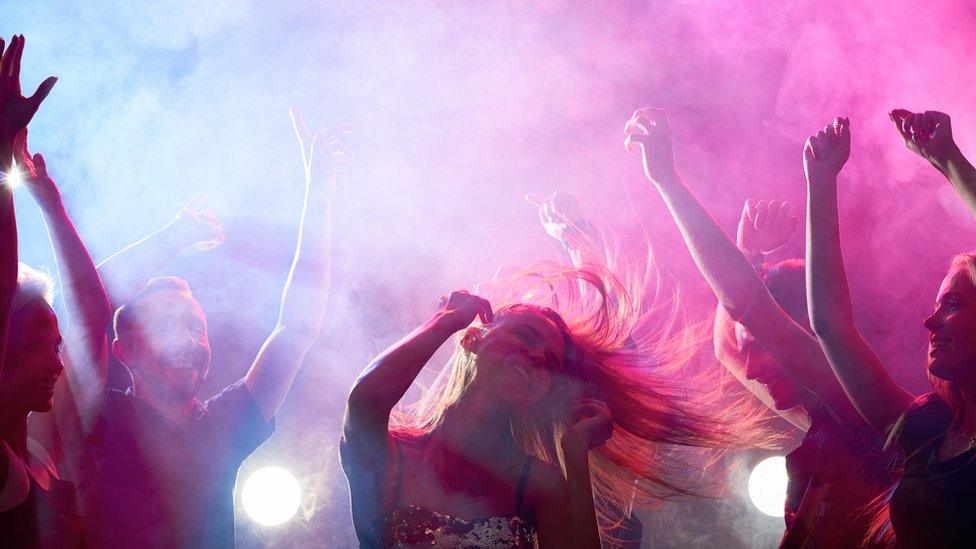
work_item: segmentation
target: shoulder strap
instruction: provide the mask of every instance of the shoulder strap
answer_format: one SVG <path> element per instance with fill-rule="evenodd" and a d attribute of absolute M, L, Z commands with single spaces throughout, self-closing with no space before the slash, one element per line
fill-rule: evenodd
<path fill-rule="evenodd" d="M 521 515 L 525 492 L 530 471 L 535 459 L 529 455 L 523 467 L 519 480 L 516 497 L 516 514 Z"/>

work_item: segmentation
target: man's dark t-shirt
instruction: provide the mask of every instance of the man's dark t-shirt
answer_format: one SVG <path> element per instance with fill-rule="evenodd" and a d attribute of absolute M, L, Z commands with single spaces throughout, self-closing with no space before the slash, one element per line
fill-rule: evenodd
<path fill-rule="evenodd" d="M 274 432 L 274 421 L 265 420 L 243 382 L 239 381 L 204 403 L 197 403 L 191 423 L 184 427 L 177 426 L 129 392 L 109 391 L 84 449 L 82 486 L 90 544 L 94 547 L 234 547 L 234 519 L 233 490 L 239 465 Z"/>

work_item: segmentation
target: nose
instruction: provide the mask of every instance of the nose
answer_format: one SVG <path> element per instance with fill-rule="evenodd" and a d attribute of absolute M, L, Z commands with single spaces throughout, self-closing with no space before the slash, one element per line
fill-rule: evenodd
<path fill-rule="evenodd" d="M 944 320 L 943 320 L 939 310 L 936 310 L 923 321 L 924 327 L 931 332 L 935 332 L 944 326 Z"/>

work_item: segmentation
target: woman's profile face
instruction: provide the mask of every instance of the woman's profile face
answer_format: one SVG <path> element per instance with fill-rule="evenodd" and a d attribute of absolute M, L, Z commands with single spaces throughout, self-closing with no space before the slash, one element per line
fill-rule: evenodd
<path fill-rule="evenodd" d="M 959 383 L 965 387 L 976 388 L 976 288 L 965 269 L 956 269 L 949 272 L 939 290 L 935 304 L 935 310 L 923 323 L 929 331 L 928 368 L 931 374 L 942 379 Z"/>
<path fill-rule="evenodd" d="M 479 340 L 476 347 L 477 367 L 474 384 L 491 392 L 504 402 L 517 407 L 530 406 L 546 395 L 551 384 L 551 376 L 559 370 L 565 358 L 565 345 L 562 334 L 556 324 L 538 309 L 527 307 L 518 307 L 502 312 L 495 316 L 494 322 L 484 326 L 478 334 Z"/>
<path fill-rule="evenodd" d="M 34 300 L 18 310 L 11 315 L 3 372 L 0 376 L 0 400 L 8 409 L 24 412 L 32 411 L 45 412 L 52 408 L 55 385 L 64 368 L 60 355 L 61 337 L 55 313 L 49 305 L 39 300 Z"/>

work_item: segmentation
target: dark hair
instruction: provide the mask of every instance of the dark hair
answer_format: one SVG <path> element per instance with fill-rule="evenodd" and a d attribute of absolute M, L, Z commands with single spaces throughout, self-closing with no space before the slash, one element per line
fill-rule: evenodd
<path fill-rule="evenodd" d="M 792 319 L 805 328 L 810 332 L 806 294 L 805 263 L 803 259 L 795 258 L 782 261 L 766 267 L 763 274 L 764 283 L 775 301 Z"/>
<path fill-rule="evenodd" d="M 117 337 L 133 332 L 136 327 L 135 319 L 138 315 L 141 302 L 148 296 L 160 291 L 173 290 L 184 292 L 192 296 L 192 290 L 188 282 L 181 278 L 173 276 L 156 277 L 149 280 L 130 302 L 118 308 L 115 312 L 113 326 Z"/>

